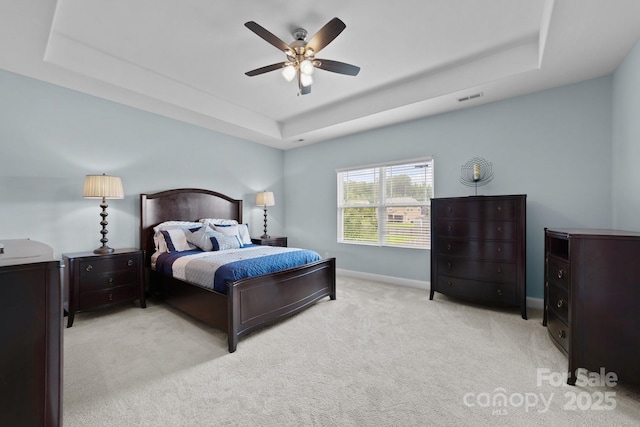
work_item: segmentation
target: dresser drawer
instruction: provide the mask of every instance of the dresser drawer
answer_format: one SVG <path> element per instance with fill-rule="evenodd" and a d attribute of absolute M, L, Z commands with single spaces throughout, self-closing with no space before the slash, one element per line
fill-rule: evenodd
<path fill-rule="evenodd" d="M 568 309 L 569 303 L 567 290 L 563 288 L 556 286 L 552 284 L 549 284 L 548 293 L 547 309 L 554 312 L 564 323 L 568 324 Z"/>
<path fill-rule="evenodd" d="M 516 294 L 516 289 L 515 285 L 486 282 L 443 275 L 438 275 L 435 289 L 439 292 L 457 298 L 471 300 L 477 302 L 489 303 L 501 305 L 513 305 L 517 303 Z"/>
<path fill-rule="evenodd" d="M 123 301 L 128 301 L 137 298 L 140 289 L 135 285 L 130 286 L 123 286 L 103 291 L 81 294 L 79 296 L 79 310 L 94 308 Z"/>
<path fill-rule="evenodd" d="M 436 221 L 436 233 L 440 236 L 446 238 L 458 238 L 462 237 L 468 239 L 514 240 L 516 239 L 516 223 L 512 221 L 467 221 L 452 219 L 444 219 Z"/>
<path fill-rule="evenodd" d="M 436 248 L 439 254 L 444 255 L 464 257 L 471 259 L 480 259 L 498 261 L 516 261 L 516 242 L 488 241 L 441 239 Z"/>
<path fill-rule="evenodd" d="M 554 311 L 550 310 L 549 309 L 547 322 L 548 332 L 551 337 L 558 346 L 564 350 L 564 352 L 568 353 L 569 347 L 570 330 L 566 323 L 563 322 Z"/>
<path fill-rule="evenodd" d="M 96 274 L 88 276 L 81 276 L 79 285 L 79 291 L 81 294 L 94 292 L 100 290 L 105 290 L 125 285 L 134 284 L 138 283 L 138 270 L 132 270 L 130 271 L 118 271 L 111 273 Z"/>
<path fill-rule="evenodd" d="M 481 220 L 502 219 L 512 219 L 517 211 L 516 202 L 513 200 L 494 200 L 484 199 L 480 198 L 450 200 L 442 199 L 434 204 L 432 202 L 433 215 L 438 218 L 483 219 Z"/>
<path fill-rule="evenodd" d="M 475 279 L 483 281 L 492 281 L 504 283 L 515 284 L 517 280 L 517 268 L 515 263 L 509 263 L 491 262 L 467 259 L 468 258 L 447 257 L 443 256 L 438 259 L 438 273 L 455 277 Z"/>
<path fill-rule="evenodd" d="M 547 275 L 546 279 L 549 284 L 552 284 L 564 289 L 565 291 L 568 290 L 569 280 L 569 265 L 567 261 L 556 257 L 552 255 L 547 254 Z"/>
<path fill-rule="evenodd" d="M 139 254 L 133 253 L 131 254 L 127 254 L 104 257 L 94 257 L 90 259 L 81 260 L 79 263 L 79 274 L 81 277 L 86 276 L 98 275 L 105 272 L 128 271 L 136 272 L 143 259 Z"/>

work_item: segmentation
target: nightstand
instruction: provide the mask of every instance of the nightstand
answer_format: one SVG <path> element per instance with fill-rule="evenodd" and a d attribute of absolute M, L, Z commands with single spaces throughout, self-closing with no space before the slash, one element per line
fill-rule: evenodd
<path fill-rule="evenodd" d="M 276 246 L 287 247 L 287 237 L 281 236 L 270 236 L 267 238 L 261 238 L 263 237 L 255 238 L 250 238 L 253 244 L 261 245 Z"/>
<path fill-rule="evenodd" d="M 118 249 L 110 254 L 95 254 L 91 252 L 86 252 L 63 254 L 63 261 L 67 268 L 66 282 L 69 292 L 69 302 L 67 328 L 72 327 L 75 313 L 127 301 L 140 300 L 140 308 L 146 308 L 144 272 L 144 251 L 136 249 Z"/>

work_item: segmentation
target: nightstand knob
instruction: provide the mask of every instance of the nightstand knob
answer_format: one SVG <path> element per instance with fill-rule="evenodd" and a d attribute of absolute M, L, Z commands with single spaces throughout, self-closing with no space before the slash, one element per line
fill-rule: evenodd
<path fill-rule="evenodd" d="M 561 308 L 564 304 L 564 300 L 562 299 L 560 299 L 557 303 L 557 308 Z"/>
<path fill-rule="evenodd" d="M 563 269 L 559 269 L 558 272 L 558 278 L 561 279 L 565 276 L 565 271 Z"/>
<path fill-rule="evenodd" d="M 450 251 L 451 249 L 451 244 L 447 244 L 447 250 Z"/>
<path fill-rule="evenodd" d="M 452 268 L 452 266 L 451 262 L 447 262 L 447 268 L 450 269 Z"/>
<path fill-rule="evenodd" d="M 500 274 L 502 273 L 502 270 L 499 266 L 497 269 L 497 273 Z"/>
<path fill-rule="evenodd" d="M 498 253 L 501 253 L 501 247 L 498 247 L 497 250 Z"/>
<path fill-rule="evenodd" d="M 502 227 L 500 226 L 498 226 L 497 229 L 498 232 L 502 232 Z"/>
<path fill-rule="evenodd" d="M 108 296 L 109 301 L 113 301 L 113 294 L 109 294 L 109 298 Z"/>
<path fill-rule="evenodd" d="M 497 293 L 500 297 L 502 294 L 502 292 L 500 288 L 497 289 Z"/>
<path fill-rule="evenodd" d="M 498 206 L 497 209 L 500 213 L 502 210 L 502 206 Z"/>
<path fill-rule="evenodd" d="M 109 285 L 110 284 L 113 284 L 113 279 L 111 276 L 108 280 Z"/>
<path fill-rule="evenodd" d="M 450 281 L 447 282 L 448 286 L 452 286 L 454 284 Z"/>
<path fill-rule="evenodd" d="M 86 270 L 88 272 L 89 272 L 93 269 L 92 265 L 88 264 L 90 265 L 87 265 Z"/>
<path fill-rule="evenodd" d="M 448 212 L 452 212 L 452 207 L 448 207 L 447 210 Z"/>
<path fill-rule="evenodd" d="M 133 260 L 129 259 L 127 263 L 127 264 L 129 267 L 133 266 L 134 263 Z"/>
<path fill-rule="evenodd" d="M 448 225 L 447 227 L 447 231 L 449 231 L 449 233 L 452 229 L 451 225 Z"/>
<path fill-rule="evenodd" d="M 564 330 L 560 330 L 558 334 L 558 338 L 562 338 L 561 339 L 566 337 L 566 332 Z"/>

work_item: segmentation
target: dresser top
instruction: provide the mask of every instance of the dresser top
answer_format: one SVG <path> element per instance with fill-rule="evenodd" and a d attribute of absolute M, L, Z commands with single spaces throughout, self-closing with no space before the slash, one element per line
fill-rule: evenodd
<path fill-rule="evenodd" d="M 516 195 L 474 195 L 455 197 L 440 197 L 432 198 L 432 200 L 479 200 L 494 199 L 517 198 L 525 198 L 528 196 L 525 194 L 520 194 Z"/>
<path fill-rule="evenodd" d="M 44 243 L 28 239 L 7 239 L 5 240 L 0 240 L 0 267 L 25 264 L 54 261 L 55 260 L 53 256 L 54 252 L 52 248 Z"/>
<path fill-rule="evenodd" d="M 640 237 L 640 232 L 622 230 L 610 229 L 570 228 L 547 228 L 546 231 L 553 234 L 562 235 L 568 237 L 631 237 L 636 238 Z"/>

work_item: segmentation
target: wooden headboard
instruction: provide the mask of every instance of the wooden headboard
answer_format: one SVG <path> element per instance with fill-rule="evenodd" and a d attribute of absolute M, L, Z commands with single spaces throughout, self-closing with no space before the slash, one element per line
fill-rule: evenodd
<path fill-rule="evenodd" d="M 149 266 L 151 256 L 154 252 L 153 227 L 165 221 L 177 220 L 188 221 L 197 221 L 202 218 L 236 219 L 241 224 L 243 202 L 213 191 L 201 189 L 186 188 L 169 190 L 150 194 L 140 194 L 140 241 L 141 249 L 145 250 L 145 265 Z"/>

